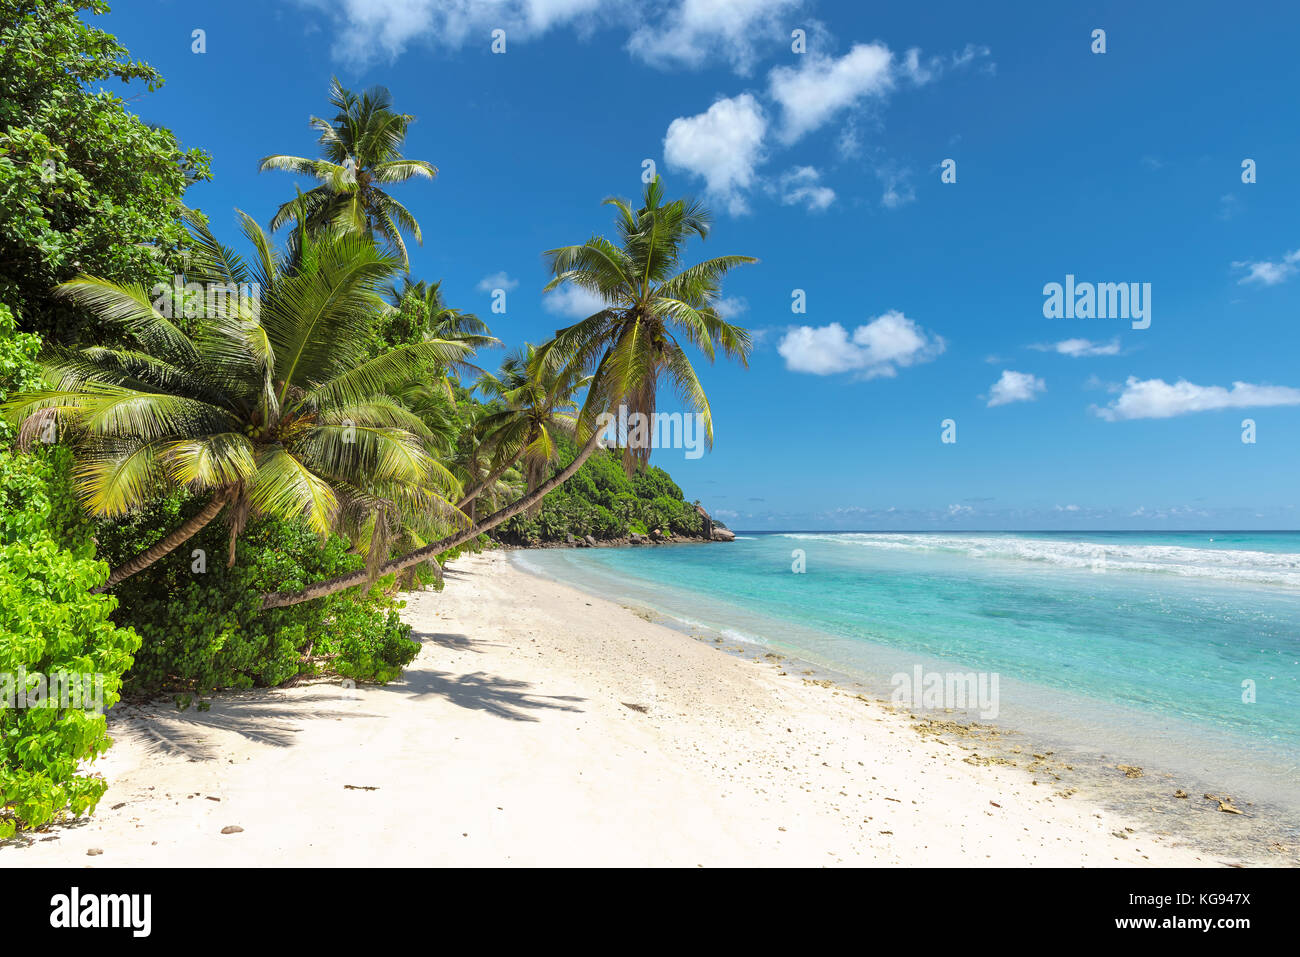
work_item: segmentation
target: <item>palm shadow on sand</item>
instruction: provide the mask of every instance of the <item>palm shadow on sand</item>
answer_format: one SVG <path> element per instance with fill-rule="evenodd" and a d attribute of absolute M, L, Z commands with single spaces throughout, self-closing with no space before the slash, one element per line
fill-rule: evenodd
<path fill-rule="evenodd" d="M 386 685 L 362 685 L 352 693 L 333 678 L 305 686 L 304 693 L 288 693 L 283 689 L 262 689 L 240 692 L 220 692 L 205 700 L 210 710 L 180 710 L 164 700 L 142 706 L 129 706 L 111 713 L 112 734 L 137 740 L 149 753 L 177 755 L 192 761 L 217 761 L 227 754 L 220 741 L 226 732 L 237 734 L 251 741 L 276 747 L 290 747 L 308 721 L 379 716 L 364 707 L 365 697 L 383 693 L 403 694 L 415 700 L 438 696 L 462 708 L 481 711 L 508 720 L 535 722 L 541 719 L 533 712 L 556 711 L 581 713 L 582 696 L 537 694 L 531 683 L 479 671 L 465 674 L 433 670 L 416 662 L 396 681 Z M 475 646 L 489 644 L 457 633 L 413 632 L 411 637 L 422 644 L 433 644 L 452 650 L 484 653 Z"/>
<path fill-rule="evenodd" d="M 319 707 L 325 702 L 335 705 L 348 693 L 340 684 L 323 683 L 312 687 L 310 694 L 289 696 L 277 689 L 262 689 L 246 692 L 222 692 L 203 700 L 210 706 L 207 712 L 192 708 L 183 711 L 162 702 L 126 709 L 120 714 L 112 714 L 111 735 L 131 738 L 141 743 L 148 753 L 177 755 L 193 761 L 209 761 L 222 758 L 226 753 L 220 744 L 221 732 L 232 732 L 254 742 L 277 747 L 291 746 L 303 723 L 309 720 L 367 716 L 362 710 Z"/>
<path fill-rule="evenodd" d="M 417 669 L 408 671 L 401 682 L 375 689 L 408 694 L 417 699 L 430 696 L 440 697 L 462 708 L 485 711 L 502 718 L 519 721 L 535 722 L 541 720 L 530 711 L 551 710 L 580 713 L 583 709 L 574 706 L 586 698 L 561 695 L 540 695 L 533 692 L 531 683 L 480 672 L 457 674 L 441 671 Z"/>

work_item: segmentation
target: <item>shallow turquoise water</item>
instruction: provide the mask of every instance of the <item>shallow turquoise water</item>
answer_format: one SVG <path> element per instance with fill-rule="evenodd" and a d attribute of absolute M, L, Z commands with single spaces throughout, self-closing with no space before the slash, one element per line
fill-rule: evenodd
<path fill-rule="evenodd" d="M 850 675 L 887 695 L 889 675 L 918 666 L 998 674 L 1001 681 L 1001 721 L 1040 729 L 1088 750 L 1137 755 L 1162 767 L 1249 788 L 1267 801 L 1300 811 L 1300 533 L 1178 532 L 1174 533 L 743 533 L 735 543 L 649 548 L 541 550 L 515 554 L 521 566 L 613 599 L 645 604 L 688 625 L 767 645 Z M 1243 701 L 1243 682 L 1254 682 L 1255 702 Z M 801 550 L 805 572 L 791 571 Z"/>

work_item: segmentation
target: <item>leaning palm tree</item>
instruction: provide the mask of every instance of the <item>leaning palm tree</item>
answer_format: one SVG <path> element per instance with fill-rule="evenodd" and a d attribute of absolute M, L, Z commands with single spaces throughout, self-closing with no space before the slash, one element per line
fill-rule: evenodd
<path fill-rule="evenodd" d="M 718 349 L 746 364 L 751 341 L 747 331 L 724 321 L 716 311 L 721 279 L 733 266 L 757 261 L 743 256 L 724 256 L 677 271 L 689 235 L 707 238 L 709 214 L 687 198 L 666 203 L 658 177 L 646 188 L 640 210 L 633 211 L 623 199 L 605 200 L 618 210 L 619 244 L 597 236 L 582 245 L 552 250 L 548 254 L 554 277 L 548 289 L 567 282 L 597 294 L 607 305 L 594 315 L 558 332 L 554 340 L 538 348 L 533 365 L 544 371 L 567 369 L 573 374 L 591 372 L 592 378 L 576 423 L 575 436 L 582 448 L 569 464 L 513 502 L 464 529 L 384 564 L 378 573 L 387 574 L 427 560 L 476 537 L 528 509 L 569 478 L 604 442 L 601 415 L 622 402 L 638 412 L 653 411 L 658 386 L 667 380 L 675 385 L 686 400 L 705 416 L 706 435 L 711 443 L 712 425 L 707 398 L 677 336 L 681 336 L 712 360 Z M 366 576 L 354 572 L 296 590 L 263 595 L 263 608 L 281 607 L 317 598 L 363 582 Z M 628 449 L 632 463 L 647 460 L 650 449 Z"/>
<path fill-rule="evenodd" d="M 117 516 L 142 507 L 167 488 L 181 485 L 207 501 L 199 512 L 170 534 L 111 573 L 101 591 L 159 560 L 214 519 L 224 507 L 228 513 L 231 564 L 236 538 L 252 515 L 305 519 L 322 536 L 350 515 L 380 509 L 383 529 L 372 537 L 381 552 L 399 515 L 437 516 L 454 526 L 459 515 L 449 500 L 460 486 L 426 449 L 427 428 L 390 393 L 432 362 L 449 363 L 463 357 L 465 346 L 436 340 L 400 346 L 376 358 L 365 357 L 365 333 L 380 304 L 376 288 L 397 266 L 368 239 L 354 235 L 310 234 L 301 219 L 291 256 L 276 254 L 261 227 L 241 212 L 245 235 L 255 251 L 251 263 L 218 242 L 201 222 L 191 221 L 195 244 L 184 279 L 204 291 L 184 314 L 197 320 L 194 332 L 171 320 L 172 301 L 142 288 L 84 276 L 59 286 L 59 294 L 82 305 L 125 340 L 124 346 L 52 351 L 44 358 L 45 388 L 13 398 L 5 407 L 27 436 L 54 423 L 59 437 L 75 446 L 75 491 L 92 515 Z"/>
<path fill-rule="evenodd" d="M 475 430 L 494 463 L 486 476 L 467 491 L 457 506 L 463 510 L 485 489 L 491 488 L 507 470 L 522 460 L 522 472 L 528 492 L 536 489 L 544 480 L 557 454 L 556 433 L 572 439 L 576 435 L 578 405 L 574 396 L 590 384 L 590 378 L 576 375 L 572 367 L 549 368 L 537 362 L 537 348 L 531 344 L 504 359 L 499 376 L 484 372 L 475 387 L 487 397 L 501 401 L 502 408 L 488 413 L 479 420 Z M 540 507 L 540 499 L 533 508 Z"/>
<path fill-rule="evenodd" d="M 706 239 L 710 222 L 707 210 L 687 198 L 664 204 L 661 180 L 657 177 L 646 187 L 641 208 L 634 212 L 626 201 L 615 198 L 605 201 L 616 208 L 619 244 L 597 236 L 584 243 L 546 252 L 553 275 L 546 291 L 567 283 L 593 294 L 607 305 L 590 317 L 558 332 L 537 357 L 542 364 L 571 366 L 592 372 L 592 384 L 578 417 L 589 431 L 599 414 L 623 405 L 629 419 L 640 412 L 648 423 L 655 410 L 658 389 L 666 380 L 689 406 L 702 415 L 707 445 L 711 448 L 713 429 L 710 405 L 681 341 L 690 342 L 712 361 L 718 348 L 746 365 L 751 341 L 746 329 L 727 323 L 716 310 L 722 277 L 736 266 L 757 261 L 751 257 L 733 255 L 713 258 L 678 271 L 685 242 L 693 234 Z M 623 458 L 629 471 L 649 462 L 650 442 L 628 441 Z"/>
<path fill-rule="evenodd" d="M 409 211 L 383 188 L 418 177 L 434 179 L 438 169 L 428 162 L 404 158 L 400 152 L 414 115 L 393 112 L 391 95 L 385 87 L 376 87 L 359 95 L 343 87 L 336 76 L 331 82 L 330 101 L 338 111 L 332 121 L 312 116 L 311 126 L 320 131 L 321 160 L 287 155 L 270 155 L 260 160 L 259 171 L 278 169 L 315 178 L 320 184 L 303 195 L 312 230 L 328 226 L 371 236 L 377 233 L 389 243 L 404 269 L 410 262 L 402 233 L 410 233 L 417 243 L 423 243 L 419 225 Z M 272 232 L 295 220 L 298 200 L 291 200 L 280 207 L 270 225 Z"/>

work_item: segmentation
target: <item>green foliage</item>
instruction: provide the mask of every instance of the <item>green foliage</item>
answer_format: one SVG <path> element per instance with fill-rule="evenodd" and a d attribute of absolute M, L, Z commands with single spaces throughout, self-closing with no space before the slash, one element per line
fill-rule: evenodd
<path fill-rule="evenodd" d="M 260 309 L 240 297 L 212 297 L 193 334 L 179 331 L 166 314 L 170 301 L 154 302 L 145 287 L 84 276 L 59 286 L 59 293 L 85 305 L 105 330 L 114 330 L 129 345 L 57 351 L 43 362 L 48 388 L 20 394 L 4 405 L 5 413 L 36 428 L 57 417 L 60 439 L 74 444 L 78 453 L 78 490 L 89 509 L 99 516 L 119 516 L 150 502 L 170 485 L 231 499 L 234 514 L 305 519 L 319 532 L 346 530 L 373 544 L 380 559 L 386 542 L 405 527 L 441 532 L 438 519 L 455 515 L 444 494 L 455 496 L 460 487 L 422 444 L 429 430 L 392 395 L 435 362 L 459 360 L 468 347 L 438 340 L 406 345 L 365 361 L 365 340 L 381 302 L 374 287 L 393 272 L 394 261 L 380 254 L 367 237 L 294 234 L 286 256 L 272 258 L 268 236 L 246 215 L 243 230 L 258 255 L 251 263 L 220 243 L 200 220 L 192 220 L 194 248 L 185 276 L 212 289 L 259 288 Z"/>
<path fill-rule="evenodd" d="M 516 515 L 495 529 L 493 535 L 500 541 L 512 544 L 532 544 L 565 540 L 567 533 L 580 537 L 590 534 L 597 539 L 623 538 L 633 532 L 645 534 L 656 528 L 673 535 L 697 536 L 703 532 L 703 523 L 694 506 L 684 501 L 683 493 L 665 470 L 650 466 L 628 478 L 619 451 L 601 450 L 594 454 L 570 479 L 547 496 L 536 516 Z M 566 439 L 559 439 L 559 460 L 553 471 L 557 471 L 576 454 L 576 446 Z"/>
<path fill-rule="evenodd" d="M 106 14 L 108 6 L 100 0 L 0 0 L 0 298 L 16 307 L 25 323 L 52 341 L 73 341 L 88 332 L 78 311 L 49 297 L 52 286 L 82 272 L 116 280 L 153 284 L 171 275 L 184 237 L 180 201 L 188 182 L 208 178 L 208 156 L 198 151 L 182 152 L 172 131 L 149 126 L 127 110 L 122 99 L 96 87 L 104 80 L 142 80 L 153 91 L 163 79 L 147 64 L 133 61 L 116 39 L 80 20 L 78 13 Z"/>
<path fill-rule="evenodd" d="M 324 542 L 303 523 L 268 520 L 252 523 L 238 542 L 234 567 L 226 568 L 227 533 L 215 522 L 162 561 L 116 586 L 121 604 L 115 618 L 139 632 L 145 640 L 127 683 L 128 693 L 141 694 L 177 688 L 203 693 L 216 689 L 279 685 L 296 677 L 329 673 L 357 680 L 382 682 L 395 679 L 419 650 L 395 612 L 399 606 L 383 595 L 393 577 L 314 601 L 261 613 L 260 594 L 280 588 L 297 588 L 362 567 L 364 559 L 348 552 L 348 542 L 334 535 Z M 129 522 L 104 523 L 99 532 L 103 550 L 114 557 L 130 557 L 195 512 L 202 502 L 172 495 Z"/>
<path fill-rule="evenodd" d="M 40 383 L 41 373 L 36 358 L 41 348 L 41 338 L 34 334 L 18 332 L 12 308 L 0 302 L 0 402 L 4 401 L 12 394 L 35 388 Z M 13 434 L 13 427 L 7 422 L 0 419 L 0 443 L 9 440 Z"/>
<path fill-rule="evenodd" d="M 64 706 L 56 694 L 39 707 L 10 707 L 9 693 L 23 688 L 36 688 L 39 677 L 65 673 L 102 676 L 102 709 L 107 710 L 118 700 L 123 677 L 141 640 L 133 630 L 116 626 L 110 617 L 117 600 L 89 592 L 107 578 L 107 566 L 93 558 L 94 546 L 71 493 L 68 451 L 53 447 L 28 456 L 0 451 L 0 838 L 11 836 L 17 828 L 38 827 L 64 816 L 91 812 L 107 785 L 101 778 L 78 772 L 82 762 L 92 761 L 110 745 L 103 712 Z"/>

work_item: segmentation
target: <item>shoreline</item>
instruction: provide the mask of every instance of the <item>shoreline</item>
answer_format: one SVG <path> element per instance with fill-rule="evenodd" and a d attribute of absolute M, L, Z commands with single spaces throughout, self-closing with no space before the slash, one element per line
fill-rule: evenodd
<path fill-rule="evenodd" d="M 1260 866 L 1300 866 L 1300 844 L 1292 808 L 1271 805 L 1240 779 L 1232 786 L 1208 771 L 1191 771 L 1148 747 L 1135 753 L 1098 736 L 1021 706 L 1014 717 L 979 715 L 979 707 L 912 707 L 892 704 L 884 672 L 867 671 L 807 655 L 782 632 L 742 633 L 718 623 L 718 615 L 702 615 L 703 621 L 683 617 L 681 608 L 665 611 L 644 595 L 620 598 L 620 607 L 742 661 L 776 667 L 778 675 L 797 675 L 807 684 L 817 684 L 871 702 L 890 713 L 905 716 L 914 732 L 966 752 L 963 762 L 1021 770 L 1035 788 L 1045 784 L 1054 797 L 1077 798 L 1126 819 L 1140 829 L 1173 836 L 1208 858 Z M 511 566 L 533 577 L 590 594 L 581 581 L 569 581 L 529 562 L 520 554 Z M 932 666 L 942 671 L 949 664 L 937 662 Z M 1127 715 L 1141 723 L 1143 715 Z"/>
<path fill-rule="evenodd" d="M 403 613 L 422 649 L 399 682 L 349 690 L 336 680 L 211 697 L 210 711 L 179 711 L 167 703 L 114 708 L 109 720 L 115 745 L 95 768 L 110 784 L 95 816 L 0 845 L 0 866 L 188 866 L 275 865 L 621 866 L 868 865 L 1211 866 L 1242 863 L 1189 846 L 1176 835 L 1156 834 L 1080 796 L 1066 801 L 1031 783 L 1022 769 L 964 762 L 959 750 L 933 735 L 917 734 L 909 718 L 878 702 L 732 655 L 604 599 L 515 568 L 499 550 L 449 563 L 446 590 L 411 594 Z"/>

